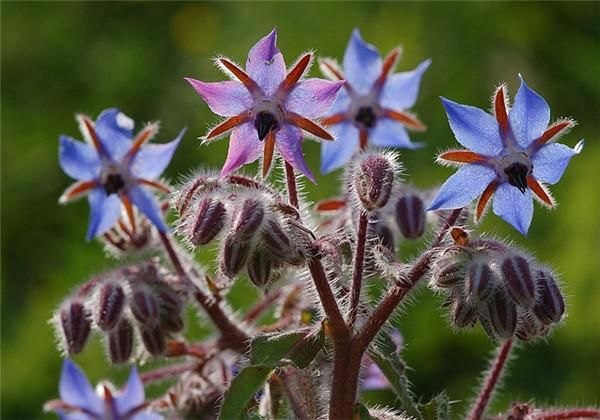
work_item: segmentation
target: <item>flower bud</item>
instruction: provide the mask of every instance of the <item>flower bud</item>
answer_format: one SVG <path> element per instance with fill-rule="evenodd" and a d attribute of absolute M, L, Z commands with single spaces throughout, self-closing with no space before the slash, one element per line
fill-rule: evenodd
<path fill-rule="evenodd" d="M 83 302 L 79 300 L 75 299 L 66 302 L 59 311 L 59 316 L 60 324 L 64 337 L 66 343 L 65 347 L 69 354 L 76 354 L 82 351 L 89 337 L 91 330 L 91 315 L 85 307 Z"/>
<path fill-rule="evenodd" d="M 517 323 L 517 311 L 516 306 L 503 289 L 499 288 L 493 291 L 486 303 L 487 314 L 489 323 L 489 327 L 495 337 L 505 339 L 511 338 L 515 331 Z"/>
<path fill-rule="evenodd" d="M 560 321 L 565 311 L 565 305 L 563 297 L 551 273 L 547 271 L 540 271 L 542 270 L 536 272 L 536 281 L 538 289 L 539 299 L 533 309 L 536 316 L 541 322 L 547 325 L 552 323 L 556 323 Z"/>
<path fill-rule="evenodd" d="M 108 349 L 110 358 L 113 363 L 118 364 L 126 363 L 130 358 L 132 354 L 134 342 L 134 334 L 133 327 L 129 319 L 124 318 L 119 322 L 117 326 L 108 333 Z"/>
<path fill-rule="evenodd" d="M 411 239 L 417 239 L 424 233 L 425 225 L 425 219 L 426 215 L 424 209 L 424 204 L 422 199 L 416 194 L 406 194 L 397 200 L 395 211 L 395 219 L 404 237 Z"/>
<path fill-rule="evenodd" d="M 214 239 L 222 229 L 225 223 L 226 215 L 226 210 L 224 204 L 220 201 L 209 197 L 199 201 L 196 209 L 194 222 L 191 226 L 190 238 L 190 242 L 195 245 L 206 245 Z"/>
<path fill-rule="evenodd" d="M 145 285 L 133 285 L 131 295 L 129 301 L 129 305 L 132 313 L 137 320 L 144 325 L 149 326 L 157 325 L 160 318 L 160 308 L 158 299 L 153 290 L 149 287 Z"/>
<path fill-rule="evenodd" d="M 120 319 L 125 305 L 125 293 L 122 287 L 117 283 L 113 281 L 108 281 L 100 286 L 100 289 L 97 300 L 97 304 L 96 323 L 101 330 L 108 331 L 114 328 Z"/>
<path fill-rule="evenodd" d="M 394 235 L 391 229 L 386 223 L 382 221 L 378 221 L 373 227 L 375 236 L 381 243 L 385 247 L 393 253 L 395 249 Z"/>
<path fill-rule="evenodd" d="M 452 322 L 456 327 L 460 328 L 471 327 L 476 323 L 477 317 L 476 307 L 470 304 L 464 299 L 456 299 L 452 306 Z"/>
<path fill-rule="evenodd" d="M 549 327 L 543 324 L 538 320 L 531 314 L 528 313 L 520 318 L 515 335 L 522 341 L 529 341 L 536 338 L 545 336 L 549 331 Z"/>
<path fill-rule="evenodd" d="M 466 262 L 462 257 L 452 253 L 448 253 L 437 260 L 434 265 L 432 272 L 432 281 L 435 286 L 445 289 L 453 287 L 464 280 L 465 276 L 465 268 Z"/>
<path fill-rule="evenodd" d="M 163 331 L 158 325 L 153 327 L 148 327 L 142 326 L 140 329 L 140 335 L 145 348 L 151 355 L 156 356 L 162 355 L 166 349 L 166 342 Z"/>
<path fill-rule="evenodd" d="M 474 261 L 468 269 L 465 284 L 465 292 L 471 302 L 475 304 L 486 299 L 497 283 L 496 275 L 492 270 L 487 262 L 483 261 Z"/>
<path fill-rule="evenodd" d="M 227 277 L 232 278 L 242 269 L 248 259 L 250 248 L 250 244 L 246 241 L 241 241 L 232 236 L 228 236 L 225 241 L 221 254 L 220 261 L 220 265 L 223 272 Z"/>
<path fill-rule="evenodd" d="M 256 199 L 248 198 L 242 203 L 233 220 L 232 233 L 238 240 L 249 240 L 260 227 L 264 219 L 265 211 L 261 202 Z"/>
<path fill-rule="evenodd" d="M 272 258 L 265 250 L 256 250 L 250 255 L 247 265 L 247 270 L 249 277 L 253 284 L 259 287 L 266 285 L 270 279 L 272 268 Z"/>
<path fill-rule="evenodd" d="M 510 295 L 515 302 L 527 308 L 531 308 L 535 303 L 535 285 L 528 261 L 523 257 L 519 255 L 513 255 L 504 259 L 501 265 L 501 269 L 505 285 Z"/>
<path fill-rule="evenodd" d="M 355 191 L 364 208 L 369 211 L 385 206 L 389 199 L 392 191 L 394 176 L 394 168 L 389 159 L 381 155 L 369 155 L 358 162 L 353 175 Z"/>
<path fill-rule="evenodd" d="M 271 252 L 277 257 L 284 258 L 290 254 L 291 250 L 291 242 L 289 236 L 277 221 L 273 220 L 269 220 L 262 232 L 263 240 Z"/>
<path fill-rule="evenodd" d="M 161 318 L 161 328 L 168 332 L 172 333 L 176 333 L 180 332 L 184 329 L 185 325 L 184 321 L 180 314 L 171 312 L 163 314 Z"/>

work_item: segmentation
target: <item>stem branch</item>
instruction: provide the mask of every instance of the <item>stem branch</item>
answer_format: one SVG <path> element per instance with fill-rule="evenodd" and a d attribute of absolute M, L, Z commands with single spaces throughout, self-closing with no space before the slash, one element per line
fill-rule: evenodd
<path fill-rule="evenodd" d="M 298 209 L 298 194 L 297 189 L 296 178 L 293 167 L 285 160 L 285 170 L 287 185 L 289 204 L 294 207 Z"/>
<path fill-rule="evenodd" d="M 354 257 L 354 264 L 352 282 L 351 297 L 348 318 L 349 327 L 352 328 L 354 324 L 358 311 L 358 307 L 360 302 L 360 297 L 362 284 L 364 263 L 365 249 L 367 235 L 368 219 L 368 214 L 362 210 L 359 217 L 357 236 L 356 249 Z"/>

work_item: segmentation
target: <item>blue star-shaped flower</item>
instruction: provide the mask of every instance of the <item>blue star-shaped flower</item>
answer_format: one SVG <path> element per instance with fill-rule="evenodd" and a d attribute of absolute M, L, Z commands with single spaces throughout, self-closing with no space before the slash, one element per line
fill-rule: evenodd
<path fill-rule="evenodd" d="M 183 129 L 175 140 L 165 144 L 147 144 L 158 130 L 158 123 L 149 124 L 133 139 L 134 122 L 115 107 L 102 112 L 95 123 L 88 117 L 83 115 L 76 116 L 86 142 L 81 142 L 64 135 L 60 136 L 59 159 L 60 164 L 65 173 L 78 181 L 66 190 L 59 200 L 62 204 L 88 194 L 91 211 L 90 222 L 87 234 L 89 240 L 108 231 L 117 222 L 124 209 L 135 227 L 133 204 L 163 233 L 167 230 L 159 205 L 146 188 L 153 188 L 168 193 L 170 189 L 156 180 L 167 167 L 186 129 Z"/>
<path fill-rule="evenodd" d="M 583 139 L 573 148 L 554 142 L 576 124 L 572 119 L 561 119 L 549 126 L 550 118 L 550 109 L 546 101 L 538 94 L 529 88 L 521 77 L 521 85 L 517 93 L 512 109 L 508 110 L 504 85 L 498 88 L 493 99 L 494 115 L 489 114 L 478 108 L 459 104 L 442 98 L 452 131 L 459 142 L 469 150 L 451 150 L 438 155 L 438 162 L 462 165 L 460 169 L 443 184 L 428 210 L 462 208 L 479 196 L 475 217 L 477 222 L 482 216 L 493 194 L 493 212 L 515 227 L 523 235 L 527 234 L 533 215 L 533 196 L 543 204 L 551 208 L 555 206 L 555 202 L 544 184 L 555 184 L 560 180 L 571 158 L 583 149 Z"/>
<path fill-rule="evenodd" d="M 415 148 L 420 146 L 411 142 L 406 129 L 425 130 L 425 125 L 414 116 L 405 111 L 413 106 L 416 101 L 422 75 L 432 62 L 425 59 L 413 72 L 393 73 L 400 55 L 400 49 L 394 49 L 383 60 L 375 47 L 363 41 L 358 30 L 355 28 L 345 52 L 342 71 L 333 59 L 320 59 L 320 67 L 324 74 L 332 79 L 346 80 L 344 87 L 338 94 L 328 116 L 323 121 L 331 130 L 337 141 L 322 144 L 321 171 L 325 174 L 345 165 L 358 150 L 366 148 L 368 143 L 381 147 L 394 147 Z"/>
<path fill-rule="evenodd" d="M 135 367 L 132 368 L 127 383 L 121 392 L 115 396 L 108 385 L 100 385 L 96 390 L 92 387 L 84 373 L 77 365 L 68 359 L 64 361 L 59 386 L 60 400 L 49 401 L 45 406 L 45 410 L 57 413 L 62 420 L 89 420 L 96 419 L 159 420 L 164 418 L 160 415 L 147 410 L 143 385 Z"/>

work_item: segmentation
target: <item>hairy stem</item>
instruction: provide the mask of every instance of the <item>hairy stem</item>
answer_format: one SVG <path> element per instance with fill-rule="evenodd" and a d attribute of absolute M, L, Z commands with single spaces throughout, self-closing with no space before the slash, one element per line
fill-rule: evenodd
<path fill-rule="evenodd" d="M 600 409 L 586 408 L 566 408 L 564 409 L 551 409 L 539 412 L 533 413 L 531 418 L 535 420 L 553 420 L 570 419 L 593 418 L 595 419 L 600 418 Z"/>
<path fill-rule="evenodd" d="M 483 385 L 475 403 L 472 408 L 468 418 L 470 420 L 480 420 L 485 412 L 495 389 L 500 381 L 513 346 L 513 341 L 510 339 L 503 342 L 500 346 L 495 359 L 483 383 Z"/>
<path fill-rule="evenodd" d="M 296 178 L 293 167 L 286 161 L 285 164 L 285 170 L 287 186 L 289 202 L 290 205 L 298 209 L 298 196 Z"/>
<path fill-rule="evenodd" d="M 356 249 L 354 257 L 354 263 L 352 281 L 351 297 L 348 318 L 349 327 L 352 329 L 358 312 L 358 308 L 360 301 L 360 297 L 362 285 L 366 241 L 367 237 L 368 215 L 365 211 L 361 211 L 359 218 L 356 243 Z"/>

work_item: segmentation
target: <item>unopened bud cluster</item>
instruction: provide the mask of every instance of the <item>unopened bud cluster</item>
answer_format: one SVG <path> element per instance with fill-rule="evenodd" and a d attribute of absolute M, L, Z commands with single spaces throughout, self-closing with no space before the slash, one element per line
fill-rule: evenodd
<path fill-rule="evenodd" d="M 507 339 L 515 336 L 524 341 L 546 335 L 552 325 L 557 324 L 562 319 L 565 309 L 564 299 L 558 286 L 556 278 L 550 270 L 541 266 L 529 256 L 516 249 L 498 241 L 488 240 L 469 240 L 465 231 L 457 227 L 451 231 L 457 242 L 443 250 L 433 265 L 430 285 L 447 296 L 446 304 L 450 309 L 450 318 L 453 325 L 459 328 L 472 327 L 479 321 L 489 336 L 495 339 Z"/>
<path fill-rule="evenodd" d="M 220 243 L 219 265 L 221 272 L 228 278 L 232 279 L 245 269 L 248 276 L 253 283 L 260 287 L 268 285 L 274 276 L 275 272 L 287 265 L 298 265 L 303 263 L 310 243 L 308 234 L 297 221 L 299 217 L 296 208 L 289 207 L 278 193 L 251 178 L 240 176 L 233 176 L 223 179 L 201 174 L 184 184 L 172 202 L 179 215 L 178 232 L 191 247 L 203 246 L 215 241 Z"/>
<path fill-rule="evenodd" d="M 147 352 L 155 356 L 163 354 L 166 348 L 166 339 L 172 334 L 182 331 L 184 327 L 182 312 L 186 294 L 179 290 L 175 277 L 158 264 L 156 260 L 124 267 L 89 281 L 73 296 L 66 299 L 61 305 L 55 315 L 54 320 L 62 347 L 67 354 L 76 354 L 82 351 L 93 329 L 104 335 L 108 355 L 113 363 L 124 363 L 130 360 L 133 353 L 137 336 Z"/>

